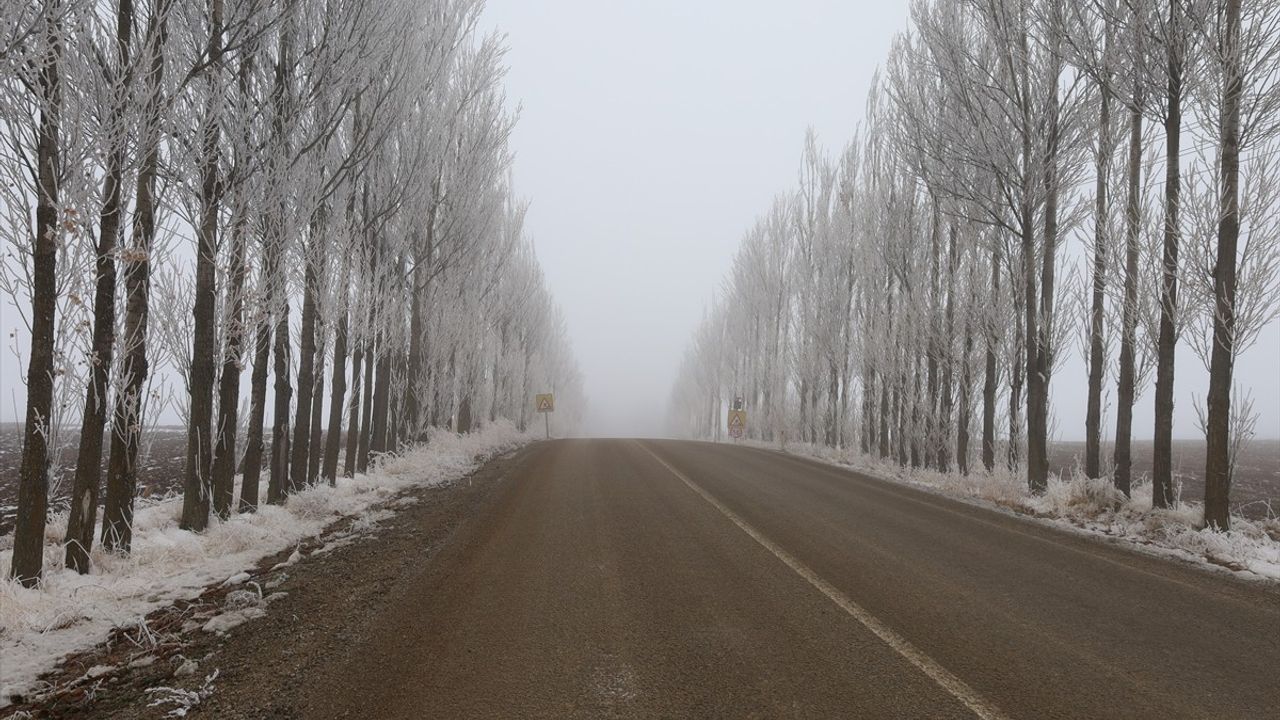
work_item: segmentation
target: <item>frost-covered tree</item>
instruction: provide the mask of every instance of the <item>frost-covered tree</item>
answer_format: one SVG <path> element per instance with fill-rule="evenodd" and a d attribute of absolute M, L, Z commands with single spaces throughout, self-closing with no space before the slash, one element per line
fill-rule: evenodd
<path fill-rule="evenodd" d="M 1023 469 L 1032 492 L 1046 488 L 1053 426 L 1048 387 L 1077 330 L 1086 367 L 1085 475 L 1110 478 L 1126 496 L 1133 488 L 1134 404 L 1150 383 L 1155 389 L 1153 504 L 1159 508 L 1175 501 L 1170 467 L 1174 349 L 1185 324 L 1211 375 L 1202 421 L 1210 446 L 1205 521 L 1226 528 L 1231 460 L 1252 427 L 1249 401 L 1231 391 L 1231 362 L 1276 315 L 1277 251 L 1272 163 L 1280 123 L 1274 3 L 1119 0 L 967 0 L 914 2 L 911 29 L 897 38 L 873 87 L 856 141 L 837 161 L 822 155 L 813 136 L 805 137 L 799 184 L 781 197 L 745 236 L 729 273 L 688 348 L 673 392 L 671 418 L 677 429 L 702 437 L 719 437 L 722 407 L 739 396 L 750 413 L 748 436 L 845 446 L 845 412 L 859 451 L 904 465 L 971 472 L 971 434 L 980 426 L 982 468 L 994 473 L 1001 445 L 1009 469 Z M 1114 463 L 1108 469 L 1103 450 L 1107 373 L 1115 367 Z M 1197 158 L 1186 166 L 1185 137 L 1198 138 Z M 1158 148 L 1147 140 L 1157 124 L 1164 133 Z"/>
<path fill-rule="evenodd" d="M 561 395 L 561 420 L 575 421 L 585 401 L 564 326 L 523 226 L 524 207 L 510 181 L 508 139 L 515 119 L 503 94 L 503 43 L 478 32 L 479 0 L 360 2 L 301 0 L 273 3 L 210 0 L 98 3 L 63 0 L 41 5 L 6 1 L 0 44 L 0 134 L 3 163 L 6 256 L 0 278 L 31 329 L 26 434 L 13 576 L 29 585 L 40 578 L 57 431 L 78 412 L 81 428 L 65 548 L 66 566 L 89 571 L 103 461 L 107 460 L 101 543 L 109 551 L 129 551 L 143 437 L 158 415 L 170 377 L 183 383 L 175 397 L 188 437 L 181 526 L 190 531 L 318 482 L 365 470 L 380 457 L 429 439 L 432 426 L 464 432 L 505 417 L 524 427 L 533 392 L 552 389 Z M 241 379 L 249 369 L 247 413 L 241 411 Z M 234 505 L 236 472 L 242 475 L 238 507 Z M 110 408 L 110 451 L 104 449 Z"/>

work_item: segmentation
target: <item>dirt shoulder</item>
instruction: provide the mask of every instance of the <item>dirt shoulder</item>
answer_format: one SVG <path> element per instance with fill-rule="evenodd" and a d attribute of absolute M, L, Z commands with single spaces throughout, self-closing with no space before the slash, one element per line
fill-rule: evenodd
<path fill-rule="evenodd" d="M 434 557 L 506 491 L 509 472 L 539 450 L 536 445 L 492 460 L 471 475 L 446 486 L 411 490 L 385 504 L 389 511 L 372 534 L 352 534 L 350 519 L 333 524 L 321 537 L 298 549 L 301 559 L 290 565 L 291 550 L 262 561 L 246 581 L 227 587 L 211 587 L 197 599 L 153 612 L 139 626 L 117 629 L 107 643 L 67 659 L 44 679 L 57 689 L 33 704 L 16 703 L 0 712 L 0 717 L 126 719 L 162 718 L 175 709 L 188 707 L 188 715 L 224 718 L 308 718 L 306 688 L 322 686 L 343 666 L 352 646 L 372 631 L 387 600 L 397 595 L 396 588 L 423 574 Z"/>

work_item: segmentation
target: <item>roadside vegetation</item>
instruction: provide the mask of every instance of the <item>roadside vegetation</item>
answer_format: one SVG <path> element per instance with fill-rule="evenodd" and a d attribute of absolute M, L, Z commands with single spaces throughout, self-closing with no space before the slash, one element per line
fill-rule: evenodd
<path fill-rule="evenodd" d="M 149 428 L 165 418 L 183 423 L 187 436 L 178 527 L 194 534 L 324 485 L 375 471 L 382 461 L 428 440 L 434 428 L 464 433 L 507 419 L 521 430 L 533 419 L 532 393 L 557 391 L 567 427 L 582 404 L 578 370 L 523 222 L 527 205 L 512 186 L 509 138 L 515 119 L 503 95 L 503 42 L 478 32 L 478 0 L 387 1 L 125 0 L 118 2 L 0 0 L 0 232 L 5 246 L 0 283 L 22 324 L 10 341 L 25 367 L 25 418 L 15 532 L 3 556 L 8 581 L 35 588 L 49 570 L 91 573 L 132 553 L 138 533 L 137 477 Z M 49 497 L 69 487 L 69 514 L 50 524 Z M 77 444 L 73 465 L 58 464 L 70 442 Z"/>
<path fill-rule="evenodd" d="M 911 28 L 897 38 L 879 73 L 856 136 L 836 157 L 826 155 L 811 132 L 805 139 L 797 185 L 777 198 L 745 236 L 718 298 L 692 340 L 672 397 L 671 418 L 676 431 L 699 438 L 723 437 L 726 407 L 741 398 L 751 440 L 805 445 L 946 480 L 940 484 L 994 488 L 1016 475 L 1023 486 L 1016 501 L 1034 511 L 1066 490 L 1157 523 L 1156 516 L 1189 528 L 1225 531 L 1243 522 L 1232 515 L 1231 490 L 1235 464 L 1261 412 L 1274 412 L 1276 398 L 1255 398 L 1233 375 L 1234 363 L 1280 310 L 1280 32 L 1280 6 L 1266 0 L 1090 0 L 968 0 L 913 3 Z M 1074 385 L 1087 400 L 1084 450 L 1077 477 L 1061 477 L 1050 468 L 1050 442 L 1063 429 L 1052 414 L 1051 380 L 1073 352 L 1087 369 Z M 1192 408 L 1206 444 L 1203 498 L 1179 498 L 1173 460 L 1174 371 L 1205 379 Z M 1149 477 L 1134 477 L 1134 410 L 1138 402 L 1153 403 L 1153 460 Z M 1188 348 L 1204 365 L 1175 365 L 1178 347 Z"/>

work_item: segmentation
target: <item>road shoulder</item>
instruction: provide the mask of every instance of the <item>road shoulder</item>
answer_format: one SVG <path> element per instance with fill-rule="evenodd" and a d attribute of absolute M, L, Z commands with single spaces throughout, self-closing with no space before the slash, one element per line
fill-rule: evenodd
<path fill-rule="evenodd" d="M 9 706 L 0 715 L 37 718 L 160 718 L 186 704 L 190 715 L 224 718 L 305 718 L 308 689 L 323 684 L 327 674 L 337 673 L 351 646 L 370 631 L 379 609 L 400 585 L 409 582 L 476 516 L 484 512 L 506 490 L 508 474 L 540 449 L 539 444 L 491 460 L 475 472 L 448 485 L 411 489 L 384 504 L 390 512 L 374 533 L 347 535 L 340 521 L 298 550 L 301 560 L 290 564 L 291 550 L 263 560 L 239 588 L 248 588 L 268 602 L 248 604 L 264 612 L 238 612 L 242 596 L 231 587 L 211 586 L 199 597 L 148 614 L 143 632 L 138 627 L 117 629 L 106 643 L 70 657 L 45 679 L 59 689 L 35 704 Z"/>

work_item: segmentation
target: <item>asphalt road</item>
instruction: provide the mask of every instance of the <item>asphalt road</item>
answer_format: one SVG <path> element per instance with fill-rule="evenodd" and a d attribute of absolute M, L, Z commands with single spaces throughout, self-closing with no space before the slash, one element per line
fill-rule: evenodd
<path fill-rule="evenodd" d="M 1274 591 L 938 496 L 776 453 L 734 446 L 667 441 L 563 440 L 527 451 L 494 501 L 388 601 L 385 620 L 350 653 L 339 679 L 313 691 L 314 705 L 337 717 L 420 718 L 775 718 L 1085 718 L 1280 717 L 1280 596 Z"/>

